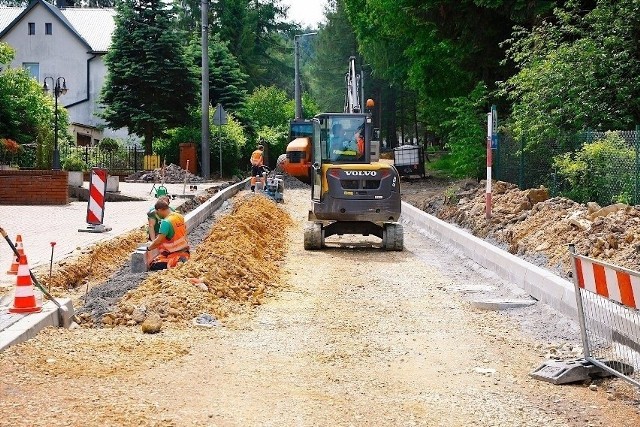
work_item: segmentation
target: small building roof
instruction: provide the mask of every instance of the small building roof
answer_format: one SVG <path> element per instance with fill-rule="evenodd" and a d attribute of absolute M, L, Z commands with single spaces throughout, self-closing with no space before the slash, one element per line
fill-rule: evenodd
<path fill-rule="evenodd" d="M 111 43 L 113 33 L 115 29 L 115 23 L 114 19 L 115 13 L 115 9 L 97 8 L 69 8 L 60 10 L 77 32 L 91 47 L 94 52 L 106 52 Z"/>
<path fill-rule="evenodd" d="M 112 35 L 115 28 L 115 10 L 110 8 L 69 8 L 59 9 L 55 6 L 43 0 L 33 0 L 26 8 L 16 7 L 0 7 L 0 37 L 9 31 L 11 27 L 17 24 L 26 13 L 40 3 L 55 16 L 65 26 L 73 33 L 93 52 L 102 53 L 106 52 L 111 43 Z"/>
<path fill-rule="evenodd" d="M 19 7 L 0 7 L 0 33 L 15 20 L 25 8 Z"/>

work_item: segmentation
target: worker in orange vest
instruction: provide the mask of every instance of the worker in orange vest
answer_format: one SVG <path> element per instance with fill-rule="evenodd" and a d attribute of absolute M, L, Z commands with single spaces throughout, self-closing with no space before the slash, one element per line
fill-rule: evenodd
<path fill-rule="evenodd" d="M 159 230 L 156 239 L 146 248 L 149 250 L 158 249 L 161 253 L 151 262 L 150 271 L 174 268 L 180 263 L 185 262 L 190 258 L 189 244 L 187 238 L 187 231 L 184 217 L 180 214 L 171 210 L 167 202 L 162 200 L 158 200 L 155 205 L 155 210 L 157 214 L 161 219 Z"/>
<path fill-rule="evenodd" d="M 256 177 L 260 177 L 264 188 L 266 184 L 264 174 L 263 176 L 264 157 L 263 153 L 264 147 L 263 145 L 258 145 L 257 149 L 252 153 L 250 160 L 252 166 L 251 179 L 251 191 L 255 191 Z"/>

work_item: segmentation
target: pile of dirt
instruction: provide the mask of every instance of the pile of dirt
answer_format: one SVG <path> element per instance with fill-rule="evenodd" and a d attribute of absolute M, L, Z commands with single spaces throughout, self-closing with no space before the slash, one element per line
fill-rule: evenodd
<path fill-rule="evenodd" d="M 102 320 L 105 325 L 132 325 L 141 323 L 151 314 L 159 314 L 164 321 L 188 321 L 204 313 L 210 313 L 219 318 L 225 317 L 240 304 L 257 305 L 261 303 L 265 292 L 269 287 L 276 286 L 280 278 L 280 265 L 284 258 L 287 244 L 286 230 L 293 222 L 287 213 L 266 197 L 249 195 L 235 203 L 233 211 L 216 222 L 207 238 L 196 249 L 190 261 L 174 269 L 151 274 L 139 287 L 128 292 L 119 303 L 117 310 L 104 316 Z"/>
<path fill-rule="evenodd" d="M 164 171 L 164 183 L 181 183 L 185 182 L 185 176 L 188 183 L 195 183 L 204 182 L 203 178 L 195 175 L 183 169 L 179 166 L 172 163 L 167 166 Z M 135 181 L 152 182 L 161 182 L 162 178 L 162 168 L 151 171 L 140 171 L 125 177 L 127 182 Z"/>
<path fill-rule="evenodd" d="M 571 267 L 567 244 L 574 243 L 578 253 L 632 269 L 640 269 L 640 207 L 617 204 L 602 208 L 594 203 L 584 205 L 562 197 L 549 198 L 548 190 L 543 187 L 537 189 L 519 190 L 515 185 L 498 181 L 493 185 L 493 213 L 490 222 L 485 219 L 485 182 L 464 181 L 444 191 L 444 195 L 421 201 L 413 199 L 410 203 L 444 220 L 455 223 L 471 231 L 474 235 L 505 246 L 508 250 L 538 264 L 552 269 L 566 276 L 570 275 Z"/>
<path fill-rule="evenodd" d="M 63 260 L 56 264 L 51 278 L 44 274 L 39 274 L 45 287 L 50 287 L 54 293 L 84 285 L 89 281 L 94 282 L 101 282 L 107 279 L 121 266 L 128 261 L 130 255 L 146 238 L 144 227 L 106 241 L 100 242 L 82 252 L 79 256 Z"/>

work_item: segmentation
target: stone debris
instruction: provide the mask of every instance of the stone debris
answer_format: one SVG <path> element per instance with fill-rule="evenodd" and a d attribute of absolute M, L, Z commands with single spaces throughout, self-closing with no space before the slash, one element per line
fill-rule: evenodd
<path fill-rule="evenodd" d="M 162 320 L 159 314 L 155 313 L 152 313 L 145 319 L 141 326 L 142 333 L 154 334 L 160 332 L 162 325 Z"/>
<path fill-rule="evenodd" d="M 200 183 L 205 181 L 202 177 L 194 175 L 188 171 L 184 170 L 179 166 L 172 163 L 165 167 L 164 175 L 164 182 L 169 184 L 176 183 L 184 183 L 186 178 L 188 183 Z M 147 182 L 161 182 L 162 178 L 162 169 L 161 168 L 151 171 L 140 171 L 126 177 L 125 181 L 128 182 L 140 181 Z"/>
<path fill-rule="evenodd" d="M 545 267 L 549 268 L 566 277 L 570 277 L 571 269 L 568 244 L 574 243 L 578 253 L 632 269 L 640 269 L 640 206 L 630 206 L 622 204 L 601 207 L 595 203 L 581 204 L 562 197 L 550 198 L 546 188 L 519 190 L 515 184 L 498 181 L 494 183 L 493 204 L 493 214 L 490 221 L 485 220 L 485 183 L 466 180 L 450 188 L 438 196 L 432 196 L 423 201 L 412 197 L 409 202 L 443 220 L 455 223 L 469 230 L 475 235 L 496 244 L 505 246 L 508 251 Z"/>
<path fill-rule="evenodd" d="M 207 313 L 204 313 L 193 319 L 193 324 L 197 326 L 206 327 L 216 327 L 221 326 L 221 325 L 216 318 Z"/>

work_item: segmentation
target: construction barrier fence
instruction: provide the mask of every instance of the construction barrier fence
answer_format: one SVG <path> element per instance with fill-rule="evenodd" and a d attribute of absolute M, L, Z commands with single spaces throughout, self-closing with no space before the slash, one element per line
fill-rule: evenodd
<path fill-rule="evenodd" d="M 639 387 L 640 381 L 640 273 L 577 254 L 574 245 L 569 245 L 572 258 L 574 284 L 585 359 L 597 366 Z"/>

